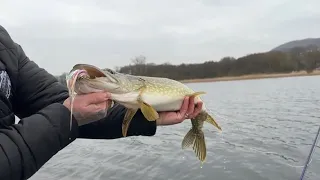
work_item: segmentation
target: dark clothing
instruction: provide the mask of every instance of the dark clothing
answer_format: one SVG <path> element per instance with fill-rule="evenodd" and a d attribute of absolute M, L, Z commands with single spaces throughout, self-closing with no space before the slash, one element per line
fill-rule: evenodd
<path fill-rule="evenodd" d="M 15 180 L 26 179 L 30 177 L 44 164 L 54 155 L 77 138 L 102 138 L 106 139 L 111 138 L 118 138 L 122 137 L 121 128 L 125 110 L 123 106 L 119 105 L 114 106 L 105 119 L 79 127 L 74 119 L 71 132 L 69 124 L 70 112 L 62 103 L 68 96 L 68 92 L 65 86 L 59 83 L 56 78 L 38 66 L 26 56 L 21 47 L 13 41 L 6 30 L 0 25 L 0 179 L 5 180 L 9 179 Z M 128 136 L 137 135 L 153 136 L 156 131 L 156 126 L 155 122 L 150 122 L 145 119 L 139 110 L 131 124 L 128 131 Z M 20 122 L 15 124 L 15 115 L 20 118 Z"/>

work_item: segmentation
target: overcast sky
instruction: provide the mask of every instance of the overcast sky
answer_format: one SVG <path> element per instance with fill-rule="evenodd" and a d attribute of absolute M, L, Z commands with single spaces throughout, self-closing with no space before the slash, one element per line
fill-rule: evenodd
<path fill-rule="evenodd" d="M 202 62 L 210 60 L 219 60 L 225 56 L 239 57 L 250 53 L 267 51 L 284 42 L 299 39 L 311 37 L 320 37 L 320 0 L 160 0 L 48 0 L 0 0 L 0 24 L 8 30 L 14 40 L 22 46 L 29 58 L 52 73 L 57 74 L 70 70 L 75 63 L 89 63 L 97 66 L 113 68 L 117 66 L 127 65 L 134 56 L 143 55 L 147 56 L 147 62 L 153 62 L 158 63 L 169 62 L 173 64 Z"/>

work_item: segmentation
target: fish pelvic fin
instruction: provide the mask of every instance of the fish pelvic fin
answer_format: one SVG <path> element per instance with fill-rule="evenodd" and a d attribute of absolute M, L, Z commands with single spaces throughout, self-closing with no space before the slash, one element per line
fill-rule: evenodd
<path fill-rule="evenodd" d="M 123 137 L 126 137 L 127 136 L 127 132 L 132 119 L 133 119 L 133 118 L 136 113 L 138 109 L 127 109 L 127 110 L 124 117 L 122 125 L 122 131 Z"/>
<path fill-rule="evenodd" d="M 159 118 L 159 113 L 150 105 L 144 102 L 140 102 L 140 107 L 141 111 L 146 119 L 149 121 L 154 121 Z"/>
<path fill-rule="evenodd" d="M 211 124 L 217 128 L 221 131 L 222 131 L 221 127 L 220 127 L 213 117 L 209 114 L 207 112 L 203 111 L 202 113 L 204 113 L 206 117 L 205 121 Z"/>
<path fill-rule="evenodd" d="M 204 134 L 202 130 L 201 129 L 197 129 L 193 128 L 189 130 L 189 131 L 185 136 L 182 142 L 182 149 L 186 149 L 187 148 L 192 147 L 196 155 L 201 162 L 202 164 L 206 159 L 206 146 Z"/>

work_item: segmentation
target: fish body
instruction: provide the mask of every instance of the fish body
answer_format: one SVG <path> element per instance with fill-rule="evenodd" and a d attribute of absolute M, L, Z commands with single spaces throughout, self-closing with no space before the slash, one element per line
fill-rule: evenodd
<path fill-rule="evenodd" d="M 196 92 L 184 84 L 180 82 L 167 78 L 158 77 L 138 76 L 120 73 L 114 71 L 110 69 L 100 69 L 91 65 L 83 64 L 74 65 L 72 72 L 86 71 L 82 74 L 78 72 L 79 76 L 75 81 L 74 86 L 74 91 L 78 94 L 83 94 L 102 91 L 108 91 L 111 95 L 112 100 L 126 107 L 127 108 L 122 127 L 123 135 L 125 137 L 131 120 L 139 108 L 148 121 L 154 121 L 159 118 L 158 112 L 167 111 L 176 111 L 180 110 L 183 101 L 186 96 L 195 97 L 195 104 L 202 101 L 199 96 L 205 92 Z M 213 125 L 220 130 L 222 129 L 207 112 L 205 105 L 203 102 L 202 110 L 195 118 L 191 119 L 192 128 L 191 128 L 182 141 L 182 149 L 192 147 L 200 161 L 204 162 L 206 158 L 206 147 L 204 135 L 202 128 L 205 121 Z"/>
<path fill-rule="evenodd" d="M 141 88 L 144 86 L 145 89 L 141 95 L 141 99 L 146 103 L 152 106 L 155 110 L 160 111 L 175 111 L 179 110 L 181 106 L 186 95 L 195 93 L 194 91 L 185 85 L 177 81 L 165 78 L 158 78 L 142 76 L 136 76 L 136 79 L 132 78 L 121 78 L 122 79 L 118 88 L 113 89 L 113 88 L 104 87 L 103 85 L 99 86 L 95 86 L 103 81 L 104 77 L 100 77 L 95 80 L 84 80 L 81 82 L 77 82 L 75 86 L 78 92 L 83 93 L 87 93 L 92 92 L 92 89 L 106 90 L 111 93 L 111 99 L 123 105 L 128 108 L 140 108 L 140 105 L 138 101 L 138 97 L 140 93 Z M 202 101 L 198 95 L 195 99 L 195 103 Z M 88 86 L 92 88 L 86 88 L 82 90 L 84 86 Z M 118 76 L 123 76 L 119 72 Z M 203 111 L 205 108 L 203 105 Z M 127 75 L 129 77 L 132 75 Z M 93 91 L 97 92 L 96 90 Z"/>

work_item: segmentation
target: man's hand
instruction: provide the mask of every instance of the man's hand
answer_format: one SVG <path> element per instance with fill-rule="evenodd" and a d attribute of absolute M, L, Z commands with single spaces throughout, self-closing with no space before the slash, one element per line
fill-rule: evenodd
<path fill-rule="evenodd" d="M 110 97 L 110 94 L 106 92 L 99 92 L 97 93 L 92 93 L 88 94 L 78 95 L 74 98 L 73 107 L 73 115 L 77 121 L 79 126 L 93 122 L 101 119 L 106 116 L 107 110 L 109 106 L 109 102 L 108 101 Z M 70 110 L 71 110 L 71 97 L 70 97 L 64 101 L 63 105 L 66 107 Z"/>
<path fill-rule="evenodd" d="M 197 103 L 197 104 L 195 107 L 194 101 L 194 97 L 188 98 L 190 97 L 186 97 L 184 100 L 180 110 L 177 112 L 160 112 L 159 115 L 160 116 L 158 120 L 157 118 L 157 125 L 172 125 L 177 124 L 182 122 L 186 119 L 191 119 L 197 116 L 201 111 L 203 103 L 201 102 Z"/>

